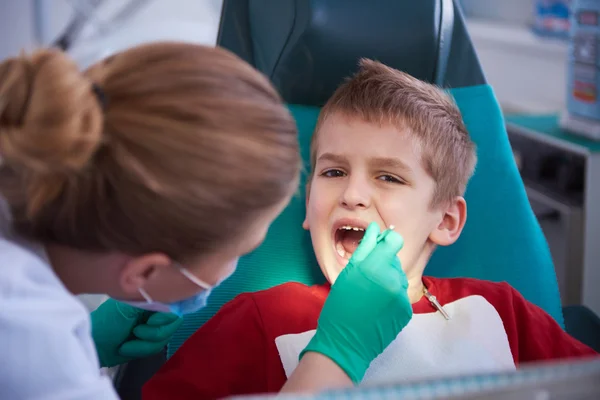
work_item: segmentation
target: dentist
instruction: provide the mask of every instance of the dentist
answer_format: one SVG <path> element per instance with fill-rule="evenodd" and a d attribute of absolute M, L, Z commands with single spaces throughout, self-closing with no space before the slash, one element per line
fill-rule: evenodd
<path fill-rule="evenodd" d="M 295 122 L 266 78 L 226 50 L 181 43 L 157 43 L 136 47 L 103 60 L 82 73 L 64 53 L 47 49 L 0 63 L 0 355 L 0 399 L 117 399 L 111 380 L 101 375 L 98 365 L 114 365 L 159 351 L 180 324 L 179 316 L 202 309 L 212 289 L 234 272 L 238 258 L 261 244 L 270 225 L 287 204 L 297 188 L 301 163 Z M 395 255 L 402 247 L 402 239 L 393 232 L 382 241 L 365 240 L 342 277 L 336 281 L 319 321 L 317 340 L 306 349 L 299 367 L 283 390 L 304 391 L 351 385 L 350 376 L 359 376 L 410 320 L 410 311 L 389 313 L 389 309 L 405 309 L 406 283 Z M 75 295 L 100 292 L 112 297 L 90 316 Z M 380 234 L 377 226 L 371 236 Z"/>

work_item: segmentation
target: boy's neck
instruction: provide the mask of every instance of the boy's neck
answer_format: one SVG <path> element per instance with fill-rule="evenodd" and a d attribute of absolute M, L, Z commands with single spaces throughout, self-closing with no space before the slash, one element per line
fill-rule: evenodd
<path fill-rule="evenodd" d="M 424 284 L 422 280 L 423 274 L 432 254 L 436 247 L 434 243 L 428 240 L 420 254 L 413 262 L 409 263 L 410 267 L 405 268 L 403 267 L 409 284 L 408 291 L 409 300 L 411 304 L 417 303 L 424 295 Z"/>
<path fill-rule="evenodd" d="M 409 300 L 411 304 L 417 303 L 424 295 L 424 285 L 422 281 L 422 275 L 419 274 L 418 276 L 408 278 L 409 287 L 408 288 L 408 292 Z"/>

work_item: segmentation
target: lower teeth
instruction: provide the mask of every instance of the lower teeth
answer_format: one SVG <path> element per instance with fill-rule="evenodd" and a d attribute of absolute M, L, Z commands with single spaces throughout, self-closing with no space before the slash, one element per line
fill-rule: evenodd
<path fill-rule="evenodd" d="M 352 255 L 347 252 L 346 252 L 341 243 L 339 243 L 336 246 L 336 250 L 338 254 L 341 257 L 348 260 L 350 257 Z"/>

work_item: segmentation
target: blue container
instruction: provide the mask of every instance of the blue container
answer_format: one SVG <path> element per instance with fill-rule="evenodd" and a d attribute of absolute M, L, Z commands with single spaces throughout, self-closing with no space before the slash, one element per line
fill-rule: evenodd
<path fill-rule="evenodd" d="M 547 36 L 563 38 L 568 38 L 570 29 L 570 19 L 573 2 L 572 0 L 536 0 L 533 28 L 536 33 L 543 36 Z"/>
<path fill-rule="evenodd" d="M 600 122 L 600 0 L 575 0 L 573 4 L 567 70 L 567 108 L 569 113 L 576 117 L 583 117 Z"/>

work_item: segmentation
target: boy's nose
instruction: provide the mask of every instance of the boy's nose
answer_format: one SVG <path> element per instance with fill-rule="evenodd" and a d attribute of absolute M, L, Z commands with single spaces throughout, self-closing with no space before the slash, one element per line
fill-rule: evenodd
<path fill-rule="evenodd" d="M 368 184 L 365 182 L 361 182 L 357 179 L 349 179 L 348 184 L 345 188 L 340 197 L 340 205 L 345 208 L 349 209 L 362 208 L 368 208 L 371 204 L 371 191 Z"/>

